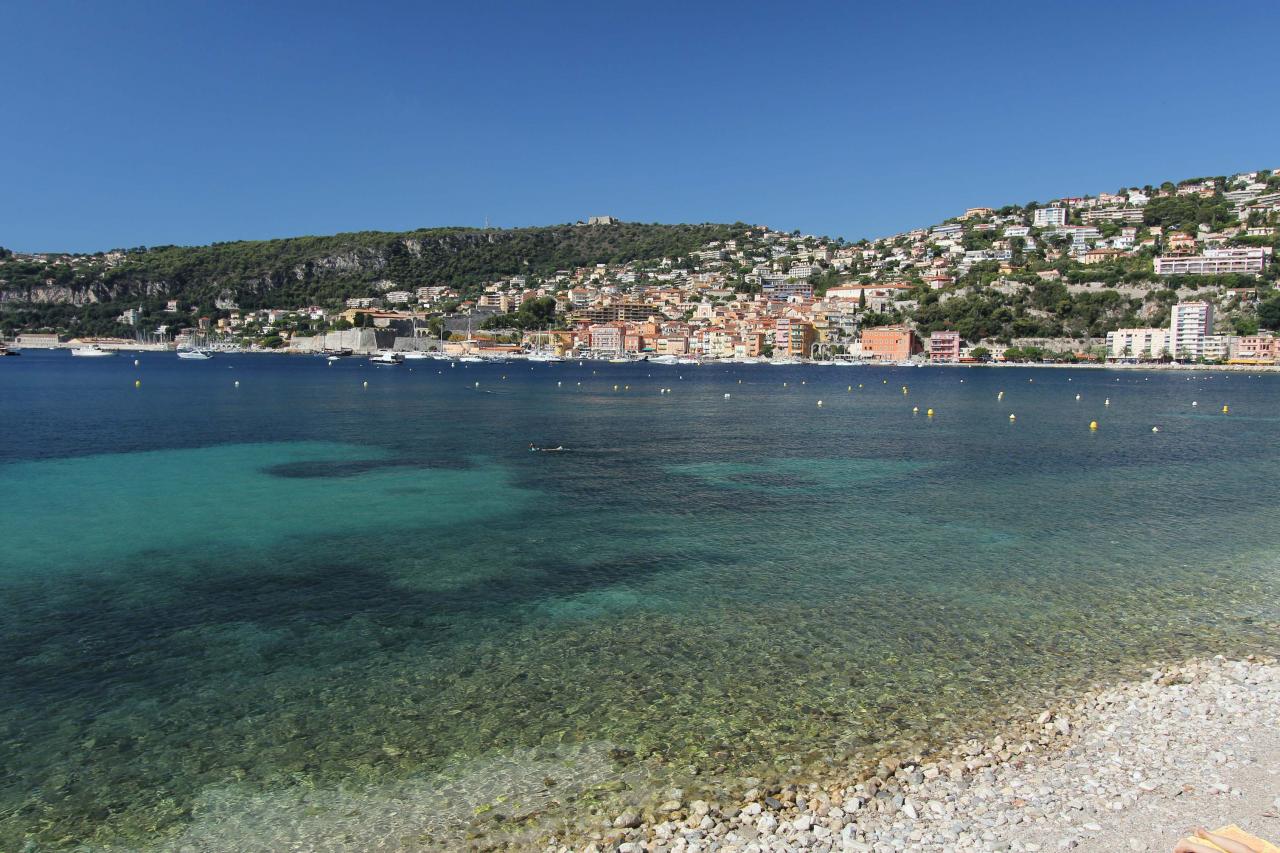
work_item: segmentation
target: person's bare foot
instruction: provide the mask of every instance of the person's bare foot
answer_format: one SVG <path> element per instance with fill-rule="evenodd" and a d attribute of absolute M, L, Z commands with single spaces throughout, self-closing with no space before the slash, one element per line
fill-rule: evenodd
<path fill-rule="evenodd" d="M 1216 853 L 1220 850 L 1229 853 L 1261 853 L 1260 850 L 1249 845 L 1208 831 L 1203 827 L 1197 827 L 1194 833 L 1197 839 L 1210 843 L 1216 847 L 1191 839 L 1182 839 L 1174 849 L 1173 853 Z"/>

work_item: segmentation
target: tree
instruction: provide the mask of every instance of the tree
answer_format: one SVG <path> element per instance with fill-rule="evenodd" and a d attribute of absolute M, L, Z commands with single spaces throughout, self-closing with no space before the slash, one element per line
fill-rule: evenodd
<path fill-rule="evenodd" d="M 1272 296 L 1259 304 L 1257 311 L 1257 321 L 1259 326 L 1266 329 L 1275 330 L 1280 329 L 1280 296 Z"/>
<path fill-rule="evenodd" d="M 971 352 L 971 356 L 980 361 L 986 361 L 990 356 L 990 351 L 988 348 L 981 346 L 972 348 Z"/>

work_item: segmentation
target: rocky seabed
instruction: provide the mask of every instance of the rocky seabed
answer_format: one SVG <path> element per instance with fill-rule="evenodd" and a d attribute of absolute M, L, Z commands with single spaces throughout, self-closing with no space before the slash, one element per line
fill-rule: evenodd
<path fill-rule="evenodd" d="M 877 767 L 844 784 L 755 788 L 736 802 L 687 801 L 676 788 L 655 809 L 625 811 L 584 840 L 550 842 L 545 853 L 647 853 L 805 851 L 915 851 L 1168 850 L 1195 818 L 1221 823 L 1236 822 L 1274 840 L 1280 827 L 1280 671 L 1274 658 L 1251 657 L 1235 661 L 1217 658 L 1150 670 L 1147 680 L 1101 689 L 1028 720 L 986 743 L 971 739 L 938 756 L 885 757 Z"/>

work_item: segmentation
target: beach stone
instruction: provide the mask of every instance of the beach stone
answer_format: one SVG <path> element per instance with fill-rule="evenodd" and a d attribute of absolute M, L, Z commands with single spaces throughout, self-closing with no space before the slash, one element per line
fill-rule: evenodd
<path fill-rule="evenodd" d="M 612 825 L 616 828 L 638 828 L 642 823 L 640 815 L 633 810 L 627 810 L 619 814 L 614 820 Z"/>

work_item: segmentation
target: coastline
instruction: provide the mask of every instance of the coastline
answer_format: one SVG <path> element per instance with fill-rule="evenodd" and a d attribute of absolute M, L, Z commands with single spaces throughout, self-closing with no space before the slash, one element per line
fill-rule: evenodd
<path fill-rule="evenodd" d="M 544 844 L 544 853 L 677 853 L 681 851 L 885 851 L 1168 850 L 1194 826 L 1236 823 L 1262 837 L 1280 839 L 1280 663 L 1273 657 L 1251 655 L 1238 660 L 1216 657 L 1147 669 L 1148 678 L 1097 688 L 1009 726 L 986 740 L 971 739 L 931 755 L 885 756 L 875 767 L 837 783 L 759 787 L 732 802 L 685 801 L 679 790 L 654 809 L 624 811 L 587 837 Z"/>

